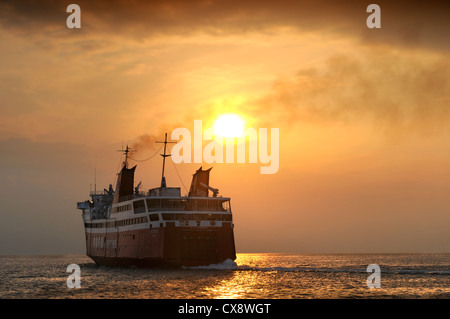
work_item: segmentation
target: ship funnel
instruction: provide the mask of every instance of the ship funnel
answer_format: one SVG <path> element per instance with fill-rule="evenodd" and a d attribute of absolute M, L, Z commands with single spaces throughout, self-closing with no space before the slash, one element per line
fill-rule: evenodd
<path fill-rule="evenodd" d="M 114 196 L 114 203 L 115 203 L 130 199 L 129 197 L 133 195 L 134 174 L 135 172 L 136 166 L 130 169 L 128 169 L 125 164 L 122 169 L 118 175 L 116 190 Z"/>
<path fill-rule="evenodd" d="M 206 170 L 202 170 L 202 167 L 200 167 L 193 176 L 189 194 L 188 196 L 191 196 L 208 197 L 208 190 L 210 189 L 209 184 L 209 175 L 212 168 L 210 168 Z"/>

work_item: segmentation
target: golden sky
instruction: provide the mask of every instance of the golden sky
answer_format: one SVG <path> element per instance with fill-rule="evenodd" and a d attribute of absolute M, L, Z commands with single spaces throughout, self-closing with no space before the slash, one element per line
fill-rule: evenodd
<path fill-rule="evenodd" d="M 96 164 L 98 189 L 113 183 L 120 160 L 119 149 L 125 142 L 138 149 L 135 158 L 146 158 L 158 150 L 153 142 L 177 127 L 191 128 L 195 119 L 201 119 L 207 127 L 221 114 L 233 112 L 243 117 L 250 127 L 280 128 L 280 169 L 275 175 L 259 175 L 260 164 L 215 164 L 211 174 L 211 185 L 232 198 L 237 251 L 242 252 L 347 253 L 398 252 L 450 252 L 450 76 L 449 1 L 205 1 L 75 1 L 81 8 L 82 29 L 67 29 L 66 24 L 68 1 L 38 1 L 0 2 L 0 170 L 3 182 L 0 188 L 0 253 L 84 253 L 84 236 L 80 212 L 75 209 L 75 202 L 87 199 Z M 136 178 L 147 188 L 159 185 L 161 161 L 157 156 L 149 162 L 139 163 Z M 366 7 L 374 2 L 381 6 L 382 29 L 368 29 Z M 187 188 L 197 164 L 180 165 L 176 166 Z M 171 162 L 167 171 L 168 185 L 182 186 Z"/>

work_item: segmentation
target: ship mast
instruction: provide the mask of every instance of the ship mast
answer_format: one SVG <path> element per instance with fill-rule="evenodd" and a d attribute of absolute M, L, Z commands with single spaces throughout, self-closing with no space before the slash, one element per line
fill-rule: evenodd
<path fill-rule="evenodd" d="M 165 161 L 166 157 L 172 156 L 170 154 L 166 154 L 166 150 L 167 146 L 168 143 L 176 143 L 174 142 L 168 142 L 167 140 L 167 133 L 165 133 L 165 139 L 163 142 L 161 141 L 156 141 L 156 143 L 160 143 L 164 143 L 164 153 L 162 154 L 160 154 L 163 158 L 162 174 L 161 183 L 161 188 L 165 188 L 166 186 L 166 182 L 164 174 L 165 170 Z"/>
<path fill-rule="evenodd" d="M 125 159 L 123 163 L 123 167 L 128 168 L 128 153 L 131 151 L 127 144 L 126 149 L 117 150 L 120 152 L 123 152 L 125 155 Z"/>

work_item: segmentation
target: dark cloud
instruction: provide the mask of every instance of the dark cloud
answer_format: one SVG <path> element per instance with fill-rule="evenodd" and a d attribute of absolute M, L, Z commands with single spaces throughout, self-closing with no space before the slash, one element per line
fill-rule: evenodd
<path fill-rule="evenodd" d="M 130 151 L 131 158 L 138 161 L 138 162 L 146 158 L 151 154 L 152 158 L 156 151 L 160 150 L 162 154 L 161 146 L 164 146 L 160 142 L 164 141 L 165 136 L 166 132 L 168 135 L 167 139 L 171 142 L 171 133 L 175 128 L 180 127 L 185 127 L 187 124 L 182 124 L 176 120 L 169 124 L 161 125 L 157 128 L 153 128 L 153 131 L 158 132 L 154 134 L 144 134 L 137 137 L 130 141 L 129 145 L 131 152 Z M 190 124 L 193 120 L 188 116 L 184 119 L 184 123 L 188 122 Z"/>
<path fill-rule="evenodd" d="M 375 1 L 380 5 L 382 14 L 382 28 L 374 30 L 366 28 L 366 7 L 374 1 L 344 1 L 332 0 L 310 1 L 217 1 L 211 0 L 189 1 L 101 1 L 81 0 L 76 2 L 82 9 L 82 29 L 75 32 L 66 28 L 65 21 L 68 15 L 65 10 L 70 2 L 53 0 L 37 1 L 4 1 L 0 3 L 0 21 L 2 28 L 23 34 L 30 33 L 41 33 L 49 35 L 66 35 L 77 36 L 98 33 L 111 37 L 124 36 L 138 41 L 164 34 L 184 35 L 201 32 L 219 36 L 252 32 L 261 32 L 266 33 L 279 32 L 276 27 L 290 27 L 303 31 L 316 31 L 328 35 L 352 37 L 360 39 L 362 43 L 371 44 L 385 43 L 410 47 L 428 47 L 447 51 L 450 47 L 448 39 L 450 24 L 448 17 L 450 1 Z"/>
<path fill-rule="evenodd" d="M 269 94 L 258 99 L 247 101 L 239 107 L 251 117 L 260 119 L 262 127 L 278 127 L 291 123 L 311 122 L 318 123 L 336 122 L 353 123 L 368 121 L 385 131 L 403 131 L 413 133 L 434 133 L 446 131 L 450 120 L 449 98 L 450 86 L 450 62 L 443 56 L 432 57 L 398 54 L 390 50 L 379 50 L 360 57 L 349 55 L 333 55 L 327 62 L 324 68 L 301 69 L 294 76 L 281 78 L 274 82 Z"/>

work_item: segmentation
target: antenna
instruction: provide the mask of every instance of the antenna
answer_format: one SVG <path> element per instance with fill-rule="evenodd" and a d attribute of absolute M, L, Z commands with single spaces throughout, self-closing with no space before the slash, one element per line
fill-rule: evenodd
<path fill-rule="evenodd" d="M 164 153 L 162 154 L 160 154 L 163 158 L 162 176 L 161 181 L 161 188 L 166 187 L 166 182 L 164 174 L 165 168 L 165 158 L 171 156 L 170 154 L 166 154 L 166 148 L 168 143 L 177 143 L 175 142 L 168 142 L 167 139 L 167 133 L 165 133 L 165 138 L 164 142 L 158 141 L 155 142 L 158 143 L 164 143 Z"/>
<path fill-rule="evenodd" d="M 125 154 L 125 160 L 123 164 L 125 168 L 128 168 L 128 154 L 131 150 L 128 146 L 127 144 L 126 149 L 123 149 L 123 146 L 121 150 L 117 150 L 117 151 L 122 152 Z"/>

